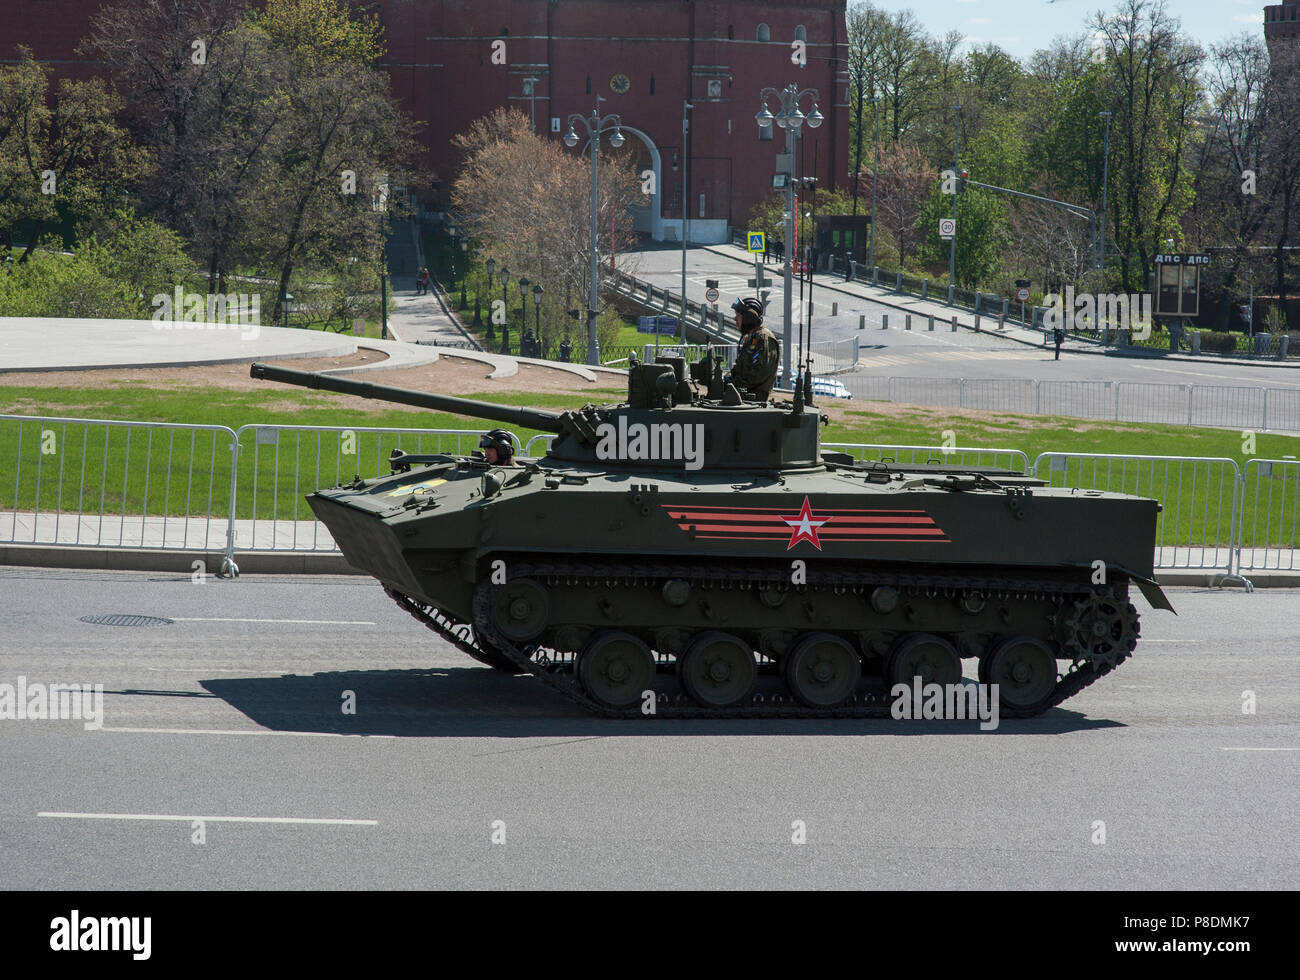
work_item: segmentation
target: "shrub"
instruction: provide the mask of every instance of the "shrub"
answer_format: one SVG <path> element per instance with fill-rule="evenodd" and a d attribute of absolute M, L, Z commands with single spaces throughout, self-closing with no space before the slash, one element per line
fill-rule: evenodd
<path fill-rule="evenodd" d="M 1202 331 L 1200 335 L 1201 339 L 1201 350 L 1207 352 L 1226 353 L 1235 352 L 1237 348 L 1238 335 L 1229 333 L 1212 331 L 1208 332 Z"/>

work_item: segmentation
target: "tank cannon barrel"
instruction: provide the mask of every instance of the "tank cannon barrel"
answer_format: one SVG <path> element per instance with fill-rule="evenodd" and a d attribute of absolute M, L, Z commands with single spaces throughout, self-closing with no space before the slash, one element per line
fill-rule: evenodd
<path fill-rule="evenodd" d="M 251 365 L 249 377 L 384 401 L 451 413 L 555 433 L 566 431 L 560 414 L 531 408 L 504 405 L 365 382 L 324 374 L 277 367 L 258 362 Z"/>

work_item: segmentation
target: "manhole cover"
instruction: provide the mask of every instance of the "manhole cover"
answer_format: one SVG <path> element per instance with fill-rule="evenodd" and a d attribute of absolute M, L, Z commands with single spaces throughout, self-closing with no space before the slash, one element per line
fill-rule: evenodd
<path fill-rule="evenodd" d="M 80 617 L 80 621 L 96 625 L 136 627 L 155 627 L 173 624 L 173 620 L 166 618 L 141 615 L 119 614 L 103 614 L 105 615 L 87 616 Z"/>

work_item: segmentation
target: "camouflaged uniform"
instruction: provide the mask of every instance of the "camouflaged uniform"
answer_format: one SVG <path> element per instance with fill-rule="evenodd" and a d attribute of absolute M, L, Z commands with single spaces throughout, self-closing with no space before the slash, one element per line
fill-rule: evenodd
<path fill-rule="evenodd" d="M 731 372 L 732 381 L 739 391 L 751 394 L 764 401 L 768 399 L 777 375 L 780 353 L 778 341 L 771 331 L 761 325 L 746 333 L 738 345 L 736 360 Z"/>

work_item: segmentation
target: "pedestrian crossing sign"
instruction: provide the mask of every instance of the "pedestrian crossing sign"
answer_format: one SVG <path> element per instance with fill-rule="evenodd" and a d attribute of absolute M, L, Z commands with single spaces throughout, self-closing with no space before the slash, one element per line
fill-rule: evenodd
<path fill-rule="evenodd" d="M 749 232 L 747 235 L 748 242 L 747 249 L 750 252 L 765 252 L 765 233 L 757 232 Z"/>

